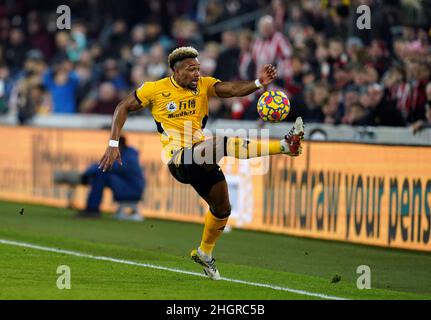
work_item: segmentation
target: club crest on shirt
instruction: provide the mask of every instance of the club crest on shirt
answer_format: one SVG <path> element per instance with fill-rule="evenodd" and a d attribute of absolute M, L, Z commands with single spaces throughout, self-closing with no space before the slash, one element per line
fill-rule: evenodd
<path fill-rule="evenodd" d="M 173 101 L 169 102 L 166 106 L 166 109 L 170 112 L 172 113 L 176 111 L 178 108 L 178 106 L 174 103 L 176 102 L 171 102 Z"/>

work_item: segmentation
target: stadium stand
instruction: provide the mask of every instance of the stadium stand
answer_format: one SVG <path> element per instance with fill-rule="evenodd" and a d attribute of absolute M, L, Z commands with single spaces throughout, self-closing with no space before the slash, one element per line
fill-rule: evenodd
<path fill-rule="evenodd" d="M 34 116 L 63 113 L 110 114 L 124 94 L 144 82 L 167 76 L 166 55 L 173 47 L 191 44 L 199 49 L 203 75 L 218 75 L 223 80 L 251 78 L 262 63 L 270 62 L 277 65 L 279 76 L 276 86 L 287 92 L 294 107 L 286 121 L 291 121 L 300 115 L 306 122 L 371 126 L 410 126 L 414 132 L 427 127 L 426 111 L 431 101 L 430 68 L 430 26 L 431 6 L 429 2 L 412 1 L 408 2 L 367 0 L 372 13 L 370 30 L 358 30 L 355 26 L 357 16 L 355 8 L 363 2 L 346 0 L 258 1 L 233 0 L 183 1 L 67 1 L 72 13 L 72 31 L 58 31 L 55 22 L 57 18 L 55 1 L 18 0 L 0 4 L 0 118 L 12 117 L 16 123 L 32 123 Z M 218 119 L 255 120 L 257 116 L 254 106 L 257 96 L 243 99 L 211 100 L 210 117 Z"/>

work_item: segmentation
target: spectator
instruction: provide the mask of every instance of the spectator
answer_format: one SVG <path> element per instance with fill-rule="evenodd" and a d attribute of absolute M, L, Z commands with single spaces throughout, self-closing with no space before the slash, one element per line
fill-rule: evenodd
<path fill-rule="evenodd" d="M 411 127 L 414 135 L 423 129 L 427 128 L 431 128 L 431 82 L 429 82 L 426 86 L 426 95 L 427 101 L 425 105 L 425 119 L 423 120 L 419 120 L 412 124 Z"/>
<path fill-rule="evenodd" d="M 347 110 L 346 114 L 343 118 L 342 123 L 347 124 L 354 126 L 361 125 L 368 125 L 369 123 L 367 117 L 366 109 L 364 107 L 361 103 L 357 102 L 356 102 L 349 106 Z"/>
<path fill-rule="evenodd" d="M 337 90 L 331 90 L 329 97 L 322 107 L 322 112 L 324 116 L 323 121 L 324 123 L 331 124 L 339 124 L 341 120 L 342 114 L 341 92 Z"/>
<path fill-rule="evenodd" d="M 172 29 L 172 33 L 174 40 L 173 47 L 183 46 L 187 46 L 189 45 L 198 48 L 202 48 L 202 36 L 199 31 L 197 23 L 191 20 L 186 19 L 182 18 L 177 18 L 174 22 Z"/>
<path fill-rule="evenodd" d="M 139 154 L 137 150 L 127 145 L 125 137 L 120 137 L 119 145 L 122 162 L 122 165 L 115 163 L 111 171 L 103 172 L 98 168 L 98 164 L 94 164 L 88 167 L 82 176 L 82 183 L 89 184 L 90 188 L 88 196 L 85 210 L 79 214 L 80 217 L 87 218 L 95 218 L 100 217 L 100 205 L 102 200 L 104 187 L 108 187 L 112 190 L 114 201 L 118 202 L 125 201 L 140 201 L 145 187 L 145 180 L 139 162 Z M 135 217 L 140 218 L 137 214 Z"/>
<path fill-rule="evenodd" d="M 27 44 L 23 30 L 19 28 L 15 28 L 10 31 L 8 45 L 7 43 L 5 54 L 6 61 L 10 67 L 13 74 L 17 73 L 23 66 L 29 48 Z"/>
<path fill-rule="evenodd" d="M 103 114 L 112 115 L 114 112 L 116 107 L 120 101 L 119 95 L 117 90 L 113 84 L 109 82 L 103 82 L 99 87 L 97 98 L 89 101 L 85 103 L 81 111 L 87 113 L 99 114 Z"/>
<path fill-rule="evenodd" d="M 145 66 L 147 67 L 146 72 L 150 81 L 154 81 L 162 78 L 167 75 L 168 71 L 166 63 L 166 55 L 163 46 L 159 44 L 155 44 L 150 48 L 149 59 L 149 63 Z"/>
<path fill-rule="evenodd" d="M 289 59 L 292 53 L 291 46 L 287 38 L 281 33 L 276 31 L 274 20 L 272 16 L 267 15 L 260 18 L 258 25 L 259 34 L 254 43 L 252 50 L 252 56 L 256 66 L 256 76 L 265 64 L 273 64 L 277 66 L 278 74 L 279 78 L 286 80 L 290 79 L 291 73 L 289 63 L 290 63 Z"/>
<path fill-rule="evenodd" d="M 228 81 L 237 80 L 239 77 L 239 66 L 240 50 L 238 46 L 238 37 L 236 33 L 232 31 L 226 31 L 222 33 L 222 51 L 217 58 L 216 67 L 214 74 L 215 77 L 224 81 Z"/>
<path fill-rule="evenodd" d="M 66 50 L 69 60 L 73 62 L 77 62 L 79 60 L 80 56 L 87 46 L 86 27 L 84 23 L 80 22 L 75 22 L 70 36 L 68 45 Z"/>
<path fill-rule="evenodd" d="M 70 62 L 66 60 L 60 60 L 54 64 L 53 68 L 45 73 L 43 77 L 43 84 L 51 94 L 52 98 L 53 113 L 77 113 L 76 100 L 76 93 L 79 82 L 77 74 L 73 71 Z"/>
<path fill-rule="evenodd" d="M 333 82 L 334 72 L 335 68 L 342 68 L 346 65 L 348 61 L 348 57 L 344 52 L 344 45 L 342 39 L 338 38 L 333 38 L 329 40 L 328 52 L 328 56 L 326 61 L 328 65 L 329 69 L 325 74 L 331 82 Z"/>
<path fill-rule="evenodd" d="M 373 126 L 405 126 L 405 121 L 400 111 L 396 109 L 394 103 L 385 96 L 383 86 L 377 84 L 373 84 L 368 87 L 367 92 L 362 96 L 368 98 L 361 100 L 366 102 L 365 106 L 367 109 L 367 124 Z"/>
<path fill-rule="evenodd" d="M 103 72 L 101 81 L 106 83 L 106 81 L 110 82 L 114 85 L 116 89 L 120 91 L 121 95 L 124 95 L 126 90 L 128 87 L 128 85 L 125 79 L 122 75 L 119 70 L 117 61 L 113 59 L 108 59 L 104 61 Z"/>
<path fill-rule="evenodd" d="M 31 47 L 38 50 L 43 53 L 43 58 L 50 60 L 54 53 L 54 42 L 51 36 L 46 30 L 43 23 L 38 15 L 30 15 L 31 18 L 28 24 L 27 29 L 30 41 Z"/>
<path fill-rule="evenodd" d="M 19 106 L 18 113 L 18 119 L 20 124 L 27 124 L 30 119 L 37 113 L 41 114 L 45 114 L 50 111 L 50 106 L 48 97 L 45 88 L 40 84 L 35 84 L 30 87 L 28 91 L 29 91 L 27 96 L 23 97 L 22 102 Z"/>
<path fill-rule="evenodd" d="M 9 68 L 5 65 L 0 65 L 0 115 L 4 114 L 8 112 L 8 107 L 7 102 L 9 98 L 13 86 L 11 76 L 10 78 L 10 73 Z"/>
<path fill-rule="evenodd" d="M 99 4 L 98 14 L 91 13 L 99 1 L 83 0 L 74 5 L 72 31 L 58 31 L 55 27 L 55 5 L 47 3 L 36 12 L 29 7 L 20 5 L 21 1 L 9 1 L 0 20 L 0 65 L 8 65 L 9 76 L 0 83 L 6 83 L 6 90 L 0 101 L 5 111 L 5 99 L 10 96 L 9 110 L 13 112 L 22 107 L 22 97 L 29 97 L 32 86 L 40 84 L 41 72 L 45 68 L 39 60 L 37 68 L 28 68 L 27 54 L 31 48 L 37 51 L 53 71 L 59 59 L 70 61 L 67 74 L 74 72 L 80 76 L 77 93 L 71 93 L 72 98 L 62 95 L 55 95 L 52 86 L 47 88 L 55 100 L 78 101 L 79 106 L 86 100 L 95 101 L 100 83 L 112 82 L 122 95 L 146 81 L 167 75 L 165 52 L 175 46 L 192 45 L 201 49 L 202 72 L 225 80 L 254 78 L 263 64 L 272 63 L 277 66 L 279 78 L 274 87 L 286 91 L 293 106 L 288 121 L 297 113 L 313 121 L 325 121 L 328 105 L 313 101 L 314 88 L 324 82 L 328 91 L 341 90 L 339 116 L 360 98 L 367 114 L 371 105 L 370 97 L 364 94 L 372 83 L 384 84 L 384 100 L 395 104 L 407 124 L 425 120 L 425 85 L 430 81 L 431 45 L 426 18 L 431 6 L 428 2 L 418 2 L 417 19 L 413 21 L 409 15 L 403 15 L 405 2 L 395 6 L 379 1 L 368 1 L 372 11 L 372 30 L 360 30 L 356 28 L 356 10 L 346 10 L 349 1 L 327 1 L 303 0 L 287 4 L 285 0 L 257 1 L 235 0 L 228 1 L 212 0 L 134 3 L 130 0 L 124 0 L 113 8 L 109 4 Z M 227 112 L 216 112 L 215 117 L 230 117 L 234 119 L 256 119 L 255 104 L 258 94 L 225 106 Z M 251 13 L 257 9 L 269 14 L 256 21 L 242 23 L 224 32 L 212 24 L 246 13 Z M 22 84 L 31 78 L 31 87 Z M 66 85 L 59 85 L 54 90 L 65 89 Z M 235 35 L 237 27 L 246 29 Z M 360 1 L 356 0 L 351 3 L 353 9 Z M 137 14 L 145 8 L 144 16 Z M 305 115 L 309 108 L 312 115 Z M 219 56 L 220 38 L 222 50 Z M 241 19 L 228 21 L 238 23 Z M 253 44 L 253 33 L 257 38 Z M 317 117 L 312 112 L 321 113 Z"/>
<path fill-rule="evenodd" d="M 272 14 L 274 17 L 274 24 L 277 31 L 283 33 L 286 21 L 287 15 L 288 14 L 285 2 L 282 0 L 272 0 L 271 3 Z"/>
<path fill-rule="evenodd" d="M 400 110 L 404 118 L 409 124 L 425 118 L 425 105 L 426 101 L 425 86 L 429 79 L 430 75 L 429 68 L 427 64 L 417 59 L 409 59 L 406 65 L 407 82 L 405 87 L 404 98 L 401 104 L 399 104 Z"/>
<path fill-rule="evenodd" d="M 256 73 L 255 69 L 255 65 L 253 61 L 251 51 L 252 53 L 253 33 L 248 30 L 242 30 L 239 34 L 239 47 L 240 51 L 239 60 L 239 68 L 238 73 L 239 79 L 244 80 L 252 79 Z"/>
<path fill-rule="evenodd" d="M 117 59 L 121 57 L 121 48 L 126 44 L 128 40 L 127 25 L 125 21 L 121 19 L 117 19 L 113 24 L 107 31 L 107 33 L 103 36 L 105 37 L 104 41 L 105 45 L 104 46 L 104 50 L 108 52 L 109 57 L 112 58 Z"/>
<path fill-rule="evenodd" d="M 355 103 L 359 103 L 360 95 L 361 88 L 357 86 L 353 85 L 351 85 L 347 87 L 344 92 L 344 101 L 343 101 L 345 108 L 348 108 Z"/>
<path fill-rule="evenodd" d="M 57 32 L 55 35 L 55 43 L 56 51 L 54 56 L 53 59 L 54 62 L 57 61 L 61 59 L 65 59 L 69 56 L 67 56 L 67 51 L 69 46 L 70 38 L 69 33 L 65 31 L 60 31 L 62 32 Z"/>
<path fill-rule="evenodd" d="M 308 108 L 307 109 L 307 114 L 305 117 L 308 121 L 321 122 L 323 121 L 324 117 L 322 110 L 323 106 L 329 98 L 328 93 L 329 93 L 329 89 L 327 84 L 323 82 L 319 82 L 313 86 L 309 100 L 307 104 Z"/>
<path fill-rule="evenodd" d="M 386 93 L 391 100 L 394 100 L 398 109 L 401 110 L 407 93 L 406 79 L 406 75 L 404 69 L 399 65 L 395 65 L 388 70 L 387 70 L 383 76 L 382 81 L 385 87 Z"/>
<path fill-rule="evenodd" d="M 200 55 L 201 73 L 204 76 L 213 76 L 213 75 L 215 71 L 217 62 L 216 62 L 219 55 L 220 49 L 220 48 L 219 44 L 215 42 L 207 42 L 203 51 Z"/>

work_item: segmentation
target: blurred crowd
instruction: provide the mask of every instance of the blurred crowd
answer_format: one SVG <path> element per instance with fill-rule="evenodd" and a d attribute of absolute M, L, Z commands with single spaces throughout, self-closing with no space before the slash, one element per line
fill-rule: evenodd
<path fill-rule="evenodd" d="M 431 11 L 426 1 L 330 0 L 255 0 L 186 0 L 182 1 L 132 0 L 77 0 L 63 1 L 72 8 L 72 30 L 57 30 L 56 25 L 58 1 L 17 0 L 0 2 L 0 116 L 12 111 L 22 123 L 27 123 L 35 114 L 54 113 L 81 113 L 112 114 L 117 104 L 126 94 L 146 81 L 153 81 L 169 75 L 167 56 L 173 48 L 185 45 L 195 46 L 200 52 L 201 72 L 224 80 L 254 80 L 265 63 L 277 65 L 278 78 L 272 88 L 286 91 L 293 106 L 287 122 L 300 115 L 308 122 L 378 126 L 411 126 L 415 132 L 431 124 Z M 255 106 L 260 92 L 244 98 L 210 99 L 210 118 L 254 120 L 258 118 Z M 356 7 L 366 3 L 371 9 L 371 29 L 358 29 Z M 149 114 L 146 109 L 137 114 Z"/>

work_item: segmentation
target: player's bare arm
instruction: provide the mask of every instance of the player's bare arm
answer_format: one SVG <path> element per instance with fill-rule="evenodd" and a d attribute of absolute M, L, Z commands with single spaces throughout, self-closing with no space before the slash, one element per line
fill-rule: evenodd
<path fill-rule="evenodd" d="M 111 130 L 110 140 L 119 141 L 121 131 L 127 118 L 129 112 L 137 111 L 142 108 L 141 104 L 137 100 L 133 91 L 119 103 L 114 112 Z M 118 147 L 108 146 L 106 150 L 99 163 L 99 168 L 103 171 L 110 170 L 115 161 L 118 161 L 121 166 L 122 164 L 119 148 Z"/>
<path fill-rule="evenodd" d="M 232 82 L 220 82 L 215 85 L 215 91 L 218 96 L 223 98 L 236 97 L 241 97 L 246 96 L 261 88 L 257 86 L 255 81 L 234 81 Z M 265 65 L 259 76 L 258 80 L 263 87 L 267 86 L 275 80 L 277 76 L 277 72 L 275 66 L 269 65 Z"/>

